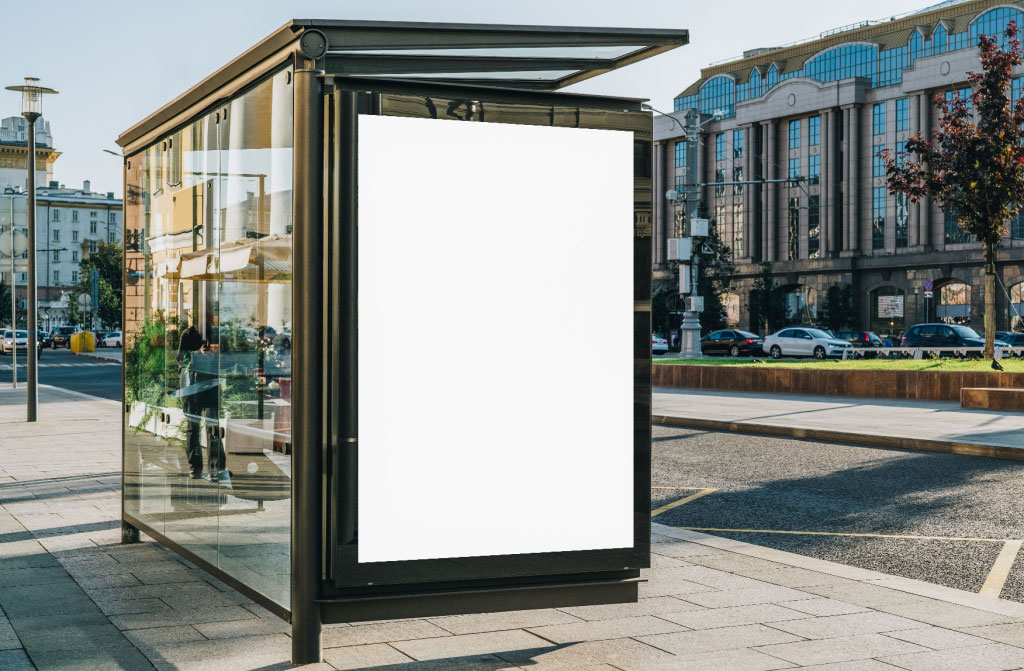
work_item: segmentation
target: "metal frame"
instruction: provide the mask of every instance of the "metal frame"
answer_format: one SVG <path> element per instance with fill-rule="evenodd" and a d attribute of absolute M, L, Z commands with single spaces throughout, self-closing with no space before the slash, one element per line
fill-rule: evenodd
<path fill-rule="evenodd" d="M 324 351 L 328 353 L 328 366 L 341 372 L 333 379 L 344 382 L 344 389 L 337 386 L 324 391 L 334 409 L 323 416 L 326 422 L 342 417 L 342 428 L 330 427 L 328 456 L 336 459 L 329 463 L 331 510 L 337 514 L 355 510 L 357 483 L 353 478 L 341 484 L 346 473 L 354 474 L 358 450 L 358 428 L 348 418 L 355 417 L 357 406 L 357 365 L 358 333 L 355 310 L 358 259 L 354 255 L 357 233 L 356 174 L 356 114 L 381 114 L 379 96 L 399 92 L 408 94 L 407 83 L 328 76 L 334 89 L 331 122 L 326 125 L 338 129 L 329 148 L 328 167 L 337 170 L 341 178 L 325 180 L 325 202 L 342 204 L 330 210 L 338 217 L 327 222 L 328 231 L 336 231 L 341 241 L 324 245 L 347 255 L 325 282 L 346 307 L 340 328 L 334 329 Z M 342 599 L 361 593 L 368 597 L 398 591 L 425 591 L 486 586 L 496 580 L 527 576 L 534 580 L 575 580 L 603 572 L 615 572 L 611 579 L 635 577 L 637 569 L 648 567 L 649 525 L 636 523 L 633 548 L 618 550 L 560 552 L 517 555 L 514 567 L 505 557 L 389 562 L 379 566 L 357 564 L 351 555 L 354 519 L 332 519 L 328 530 L 341 528 L 344 538 L 333 539 L 334 555 L 326 557 L 331 562 L 332 594 Z M 508 92 L 480 96 L 481 90 L 430 86 L 430 98 L 443 110 L 443 90 L 457 99 L 485 105 L 504 101 Z M 637 468 L 633 490 L 644 493 L 644 499 L 637 502 L 637 510 L 649 511 L 649 468 Z M 650 459 L 650 437 L 638 427 L 633 451 L 639 464 Z M 576 127 L 594 127 L 580 122 L 576 107 L 557 111 Z M 650 354 L 645 334 L 635 345 L 637 362 Z M 637 210 L 650 209 L 649 201 L 635 204 Z M 638 362 L 637 384 L 642 385 L 641 366 Z M 457 583 L 446 577 L 455 573 L 462 577 Z M 651 282 L 648 278 L 635 280 L 641 284 Z M 349 496 L 342 505 L 338 497 Z M 649 265 L 637 259 L 637 266 Z M 367 93 L 367 84 L 376 85 Z M 414 96 L 425 96 L 420 90 Z M 613 128 L 605 123 L 599 127 Z"/>
<path fill-rule="evenodd" d="M 128 161 L 135 154 L 252 87 L 282 67 L 294 66 L 293 151 L 293 254 L 304 259 L 293 274 L 293 395 L 300 401 L 293 405 L 291 609 L 284 609 L 123 511 L 123 542 L 136 542 L 140 529 L 293 623 L 293 662 L 320 661 L 320 623 L 630 601 L 636 599 L 639 570 L 649 562 L 650 356 L 650 164 L 651 116 L 641 111 L 641 100 L 560 93 L 556 89 L 688 43 L 686 30 L 659 30 L 293 20 L 117 138 Z M 495 562 L 483 557 L 484 570 L 470 580 L 437 580 L 364 589 L 338 584 L 334 532 L 352 533 L 354 520 L 337 517 L 350 508 L 337 498 L 338 491 L 355 497 L 354 487 L 336 488 L 342 458 L 352 470 L 356 457 L 356 381 L 351 373 L 357 355 L 356 291 L 356 120 L 359 113 L 381 113 L 381 93 L 541 106 L 563 120 L 573 113 L 579 126 L 581 110 L 636 114 L 642 144 L 635 181 L 634 283 L 635 451 L 635 546 L 626 554 L 596 550 L 588 567 L 586 552 L 552 553 L 543 560 L 563 564 L 545 572 L 539 563 L 520 571 L 494 570 Z M 330 52 L 329 44 L 343 45 L 345 51 L 543 47 L 638 46 L 635 50 L 613 59 L 462 57 Z M 574 73 L 554 80 L 465 78 L 380 78 L 386 74 L 538 71 L 576 69 Z M 558 573 L 573 565 L 573 573 Z"/>
<path fill-rule="evenodd" d="M 690 32 L 682 29 L 607 28 L 402 22 L 353 21 L 294 19 L 185 92 L 121 134 L 117 141 L 127 155 L 134 153 L 168 131 L 236 93 L 243 84 L 282 65 L 302 46 L 297 44 L 305 34 L 315 32 L 323 36 L 330 55 L 329 45 L 337 45 L 346 52 L 362 51 L 444 49 L 485 49 L 547 47 L 638 46 L 638 50 L 613 59 L 595 59 L 577 72 L 552 80 L 458 80 L 506 88 L 526 87 L 553 91 L 687 44 Z M 565 58 L 535 58 L 534 68 L 543 60 L 555 65 L 565 62 Z M 451 57 L 448 71 L 459 71 L 460 57 Z M 377 59 L 382 68 L 398 56 L 380 55 Z M 366 66 L 370 56 L 359 56 L 358 60 Z M 307 56 L 319 58 L 324 54 L 308 52 Z M 422 60 L 422 69 L 431 61 L 429 57 Z M 548 70 L 561 68 L 544 66 Z"/>

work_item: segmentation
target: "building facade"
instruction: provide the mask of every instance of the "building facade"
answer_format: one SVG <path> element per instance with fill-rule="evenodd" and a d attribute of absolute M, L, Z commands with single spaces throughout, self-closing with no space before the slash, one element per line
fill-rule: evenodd
<path fill-rule="evenodd" d="M 0 119 L 0 193 L 12 190 L 27 190 L 28 125 L 25 118 L 18 116 Z M 61 153 L 55 150 L 49 122 L 41 118 L 35 123 L 36 137 L 36 155 L 37 161 L 36 184 L 45 184 L 53 179 L 53 165 Z"/>
<path fill-rule="evenodd" d="M 69 188 L 54 181 L 37 189 L 36 221 L 37 225 L 37 282 L 42 328 L 47 329 L 62 324 L 69 291 L 81 281 L 81 262 L 91 254 L 97 252 L 101 243 L 121 243 L 123 224 L 122 201 L 111 192 L 93 192 L 89 181 L 85 181 L 82 188 Z M 15 236 L 27 236 L 27 193 L 10 191 L 0 195 L 0 277 L 9 287 L 12 274 L 10 251 L 10 224 L 13 220 Z M 24 308 L 22 301 L 27 295 L 26 252 L 15 255 L 13 275 L 20 310 Z"/>
<path fill-rule="evenodd" d="M 655 118 L 655 194 L 696 183 L 720 237 L 731 249 L 737 271 L 724 302 L 734 326 L 750 328 L 749 294 L 764 262 L 770 263 L 775 284 L 785 290 L 788 321 L 812 323 L 822 322 L 825 294 L 830 286 L 852 287 L 857 314 L 855 326 L 897 336 L 915 322 L 942 321 L 983 325 L 984 304 L 982 247 L 961 230 L 955 217 L 927 198 L 918 206 L 888 192 L 880 150 L 898 151 L 917 131 L 930 136 L 941 113 L 935 98 L 969 97 L 968 72 L 979 70 L 978 35 L 1002 33 L 1010 20 L 1024 27 L 1024 3 L 992 0 L 953 0 L 909 15 L 827 31 L 817 39 L 781 48 L 752 48 L 741 57 L 703 69 L 701 78 L 676 97 L 674 114 Z M 1024 215 L 1005 223 L 1009 234 L 997 251 L 997 328 L 1024 328 Z M 684 208 L 660 197 L 655 199 L 654 251 L 657 268 L 666 266 L 668 238 L 681 237 Z M 686 145 L 681 117 L 689 109 L 697 109 L 706 120 L 698 143 Z M 686 175 L 686 153 L 697 150 L 697 176 Z M 1024 82 L 1024 68 L 1014 77 L 1013 98 L 1019 96 Z M 934 286 L 931 298 L 925 297 L 926 280 Z"/>

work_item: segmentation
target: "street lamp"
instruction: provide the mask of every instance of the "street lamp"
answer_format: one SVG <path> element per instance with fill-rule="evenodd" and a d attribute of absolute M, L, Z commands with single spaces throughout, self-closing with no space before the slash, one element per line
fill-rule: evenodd
<path fill-rule="evenodd" d="M 23 85 L 5 87 L 9 90 L 22 92 L 22 113 L 28 123 L 28 210 L 27 214 L 28 232 L 28 262 L 27 266 L 28 316 L 27 389 L 27 421 L 32 422 L 37 420 L 38 386 L 37 382 L 38 330 L 36 264 L 36 192 L 35 181 L 36 159 L 35 122 L 42 116 L 42 96 L 46 94 L 57 94 L 56 90 L 39 86 L 39 78 L 25 77 Z"/>

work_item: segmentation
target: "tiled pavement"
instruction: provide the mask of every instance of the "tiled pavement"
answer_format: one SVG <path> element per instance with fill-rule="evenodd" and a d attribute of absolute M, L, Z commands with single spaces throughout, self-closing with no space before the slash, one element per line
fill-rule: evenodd
<path fill-rule="evenodd" d="M 404 671 L 439 670 L 625 671 L 818 669 L 823 670 L 1024 670 L 1024 605 L 654 524 L 653 568 L 647 572 L 639 603 L 330 626 L 324 631 L 325 663 L 304 668 Z M 119 405 L 47 388 L 41 389 L 40 423 L 23 423 L 22 392 L 0 386 L 0 608 L 0 669 L 199 669 L 272 671 L 289 668 L 289 629 L 283 622 L 213 578 L 153 542 L 119 546 Z"/>

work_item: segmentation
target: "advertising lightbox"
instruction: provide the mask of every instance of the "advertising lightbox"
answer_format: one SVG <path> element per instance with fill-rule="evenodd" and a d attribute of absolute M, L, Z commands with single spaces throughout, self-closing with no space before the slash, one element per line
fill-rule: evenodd
<path fill-rule="evenodd" d="M 634 541 L 634 214 L 633 132 L 360 115 L 358 154 L 358 427 L 358 564 L 370 565 L 394 562 L 633 548 Z"/>

